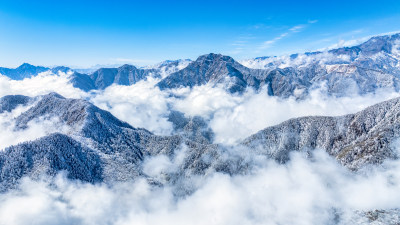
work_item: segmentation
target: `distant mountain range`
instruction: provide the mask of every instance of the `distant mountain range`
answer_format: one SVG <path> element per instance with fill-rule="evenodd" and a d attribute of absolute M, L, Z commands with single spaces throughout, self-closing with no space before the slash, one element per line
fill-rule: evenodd
<path fill-rule="evenodd" d="M 14 69 L 0 67 L 0 74 L 4 75 L 14 80 L 21 80 L 25 78 L 30 78 L 28 77 L 34 76 L 38 74 L 49 70 L 49 68 L 38 66 L 34 66 L 27 63 L 25 63 L 20 66 Z"/>
<path fill-rule="evenodd" d="M 118 68 L 101 68 L 90 74 L 72 72 L 70 79 L 74 86 L 85 91 L 104 89 L 113 84 L 126 85 L 131 85 L 150 76 L 162 79 L 157 85 L 162 90 L 181 87 L 192 87 L 207 84 L 223 86 L 232 93 L 240 93 L 249 88 L 257 90 L 265 88 L 269 95 L 285 97 L 293 96 L 299 98 L 306 96 L 314 88 L 324 86 L 329 94 L 340 96 L 351 94 L 360 94 L 371 93 L 381 88 L 388 88 L 396 91 L 400 91 L 400 34 L 374 37 L 362 44 L 352 47 L 345 47 L 322 52 L 315 52 L 278 57 L 263 57 L 237 62 L 231 57 L 213 53 L 201 56 L 193 62 L 189 60 L 166 61 L 152 67 L 140 68 L 130 65 L 124 65 Z M 0 68 L 0 73 L 13 79 L 18 80 L 37 75 L 38 73 L 50 70 L 55 73 L 60 72 L 74 71 L 66 67 L 46 68 L 24 64 L 15 69 Z"/>

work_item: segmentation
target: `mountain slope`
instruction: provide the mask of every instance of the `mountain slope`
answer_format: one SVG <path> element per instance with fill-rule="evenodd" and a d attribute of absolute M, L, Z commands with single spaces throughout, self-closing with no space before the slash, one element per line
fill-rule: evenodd
<path fill-rule="evenodd" d="M 0 67 L 0 74 L 4 75 L 14 80 L 22 80 L 25 78 L 29 78 L 38 74 L 49 70 L 49 68 L 38 66 L 34 66 L 27 63 L 25 63 L 20 66 L 14 69 Z"/>
<path fill-rule="evenodd" d="M 245 67 L 238 63 L 230 57 L 212 53 L 210 54 L 201 56 L 195 61 L 191 63 L 185 68 L 170 75 L 157 84 L 162 89 L 184 87 L 192 87 L 205 84 L 209 82 L 212 82 L 216 84 L 221 83 L 227 86 L 228 89 L 232 92 L 242 92 L 249 85 L 255 87 L 259 87 L 259 81 L 253 76 L 259 73 L 263 74 L 263 71 L 253 71 Z"/>
<path fill-rule="evenodd" d="M 245 139 L 242 146 L 232 147 L 212 144 L 213 134 L 205 121 L 198 117 L 186 118 L 180 112 L 173 112 L 169 119 L 174 125 L 176 134 L 171 136 L 157 136 L 146 130 L 135 128 L 119 120 L 108 112 L 100 109 L 85 100 L 67 99 L 54 93 L 37 98 L 33 106 L 15 118 L 15 130 L 28 129 L 31 121 L 48 120 L 55 118 L 59 127 L 66 126 L 70 129 L 59 129 L 60 134 L 50 134 L 40 139 L 10 147 L 2 153 L 2 165 L 18 166 L 11 163 L 10 158 L 19 157 L 24 169 L 17 169 L 19 178 L 25 175 L 39 174 L 31 171 L 41 171 L 47 174 L 53 174 L 58 171 L 68 169 L 72 165 L 66 164 L 59 168 L 52 165 L 59 165 L 59 157 L 64 148 L 73 148 L 75 153 L 82 156 L 67 156 L 79 159 L 89 154 L 96 158 L 96 163 L 82 166 L 85 181 L 101 180 L 105 182 L 134 179 L 140 176 L 146 177 L 141 168 L 142 163 L 147 157 L 164 155 L 172 161 L 183 152 L 174 171 L 169 171 L 162 180 L 156 179 L 155 182 L 163 183 L 168 181 L 178 183 L 184 179 L 193 175 L 206 175 L 212 170 L 230 174 L 245 174 L 254 166 L 252 157 L 265 156 L 285 164 L 291 151 L 303 151 L 312 155 L 312 150 L 318 148 L 323 149 L 345 166 L 354 170 L 369 164 L 381 164 L 385 159 L 398 157 L 392 148 L 400 133 L 400 97 L 370 107 L 358 113 L 339 117 L 307 117 L 292 119 L 276 126 L 267 128 Z M 30 99 L 19 96 L 7 96 L 0 100 L 8 111 L 20 104 L 24 104 Z M 39 157 L 26 155 L 24 148 L 41 156 Z M 47 152 L 56 151 L 43 157 L 40 152 L 43 147 Z M 95 167 L 100 167 L 94 170 L 102 172 L 95 176 L 91 173 Z M 33 169 L 35 164 L 43 166 L 40 170 Z M 44 158 L 47 163 L 42 163 L 38 158 Z M 17 182 L 18 178 L 12 181 L 6 181 L 11 184 Z M 82 179 L 78 176 L 71 175 L 73 179 Z M 18 153 L 12 153 L 11 149 L 16 149 Z"/>
<path fill-rule="evenodd" d="M 157 73 L 158 71 L 154 69 L 139 69 L 131 65 L 124 65 L 118 68 L 102 68 L 89 75 L 93 81 L 95 85 L 96 89 L 104 89 L 109 86 L 113 84 L 126 85 L 130 85 L 134 84 L 139 81 L 144 79 L 148 76 L 153 75 L 158 75 Z"/>
<path fill-rule="evenodd" d="M 1 98 L 0 99 L 0 113 L 6 112 L 10 112 L 16 108 L 17 106 L 24 105 L 28 104 L 32 99 L 29 97 L 21 95 L 8 95 L 10 96 L 5 96 Z"/>
<path fill-rule="evenodd" d="M 132 180 L 139 176 L 144 176 L 141 170 L 141 164 L 145 157 L 161 154 L 166 154 L 170 157 L 174 156 L 176 150 L 183 145 L 187 145 L 193 155 L 199 155 L 199 150 L 204 151 L 210 147 L 208 143 L 195 143 L 202 133 L 198 130 L 197 126 L 204 126 L 204 123 L 195 124 L 189 121 L 184 122 L 190 126 L 186 129 L 189 134 L 187 137 L 178 135 L 164 137 L 155 135 L 144 129 L 134 128 L 128 124 L 119 120 L 108 112 L 100 109 L 85 100 L 75 99 L 67 99 L 55 93 L 51 93 L 37 98 L 32 107 L 23 112 L 14 119 L 16 131 L 28 129 L 31 122 L 55 119 L 60 134 L 49 134 L 45 137 L 6 148 L 2 153 L 0 165 L 0 174 L 6 174 L 0 180 L 5 185 L 14 185 L 21 176 L 37 177 L 41 174 L 54 174 L 66 169 L 72 178 L 90 182 L 98 181 L 111 182 L 117 180 Z M 0 101 L 5 111 L 11 111 L 17 104 L 25 104 L 24 96 L 5 96 Z M 79 161 L 81 158 L 88 157 L 87 154 L 97 159 L 91 164 L 86 164 L 85 160 Z M 188 156 L 192 160 L 187 163 L 191 165 L 197 162 L 195 158 Z M 81 172 L 73 170 L 75 162 L 80 167 L 75 169 Z M 15 166 L 15 172 L 9 171 Z M 90 171 L 102 171 L 94 174 Z M 69 157 L 72 161 L 68 161 L 65 157 Z M 39 169 L 34 166 L 39 165 Z M 14 161 L 19 163 L 13 164 Z"/>
<path fill-rule="evenodd" d="M 195 61 L 189 64 L 186 68 L 171 74 L 157 84 L 162 89 L 185 87 L 192 87 L 206 84 L 221 85 L 231 92 L 242 92 L 249 87 L 255 89 L 266 88 L 269 95 L 285 97 L 294 96 L 300 98 L 306 96 L 310 90 L 325 85 L 328 94 L 339 96 L 370 93 L 382 88 L 388 88 L 398 91 L 400 90 L 400 34 L 383 36 L 375 37 L 358 46 L 335 49 L 325 52 L 316 52 L 301 54 L 296 54 L 285 57 L 262 57 L 252 60 L 242 61 L 243 65 L 228 56 L 217 54 L 210 54 L 201 56 Z"/>
<path fill-rule="evenodd" d="M 355 93 L 360 94 L 370 93 L 375 91 L 380 88 L 388 88 L 399 91 L 400 79 L 400 34 L 389 35 L 374 37 L 359 45 L 351 47 L 346 47 L 330 50 L 326 52 L 315 52 L 278 57 L 261 57 L 250 60 L 241 61 L 244 65 L 253 68 L 264 69 L 270 71 L 284 71 L 283 75 L 303 80 L 306 87 L 302 89 L 305 94 L 314 86 L 325 83 L 328 93 L 338 96 L 342 96 Z"/>
<path fill-rule="evenodd" d="M 14 186 L 19 179 L 27 175 L 33 178 L 39 178 L 43 174 L 53 176 L 57 174 L 61 171 L 67 171 L 69 179 L 78 179 L 87 182 L 99 182 L 103 180 L 102 173 L 102 169 L 99 156 L 94 151 L 83 146 L 73 139 L 65 135 L 55 133 L 31 142 L 27 142 L 7 148 L 0 152 L 0 191 L 3 191 Z"/>
<path fill-rule="evenodd" d="M 88 75 L 89 74 L 84 74 L 75 72 L 70 76 L 70 80 L 74 87 L 78 88 L 84 91 L 97 90 L 102 90 L 114 84 L 121 85 L 125 85 L 129 86 L 134 84 L 149 77 L 158 78 L 164 77 L 183 68 L 187 65 L 189 60 L 173 60 L 169 61 L 166 61 L 151 67 L 138 68 L 134 66 L 127 64 L 117 68 L 101 68 Z"/>
<path fill-rule="evenodd" d="M 337 117 L 307 117 L 292 119 L 275 126 L 267 128 L 249 137 L 243 141 L 243 144 L 253 149 L 257 149 L 263 153 L 281 162 L 289 161 L 289 155 L 291 151 L 301 151 L 308 152 L 317 148 L 323 149 L 338 160 L 342 164 L 351 169 L 357 169 L 367 164 L 381 164 L 385 159 L 397 157 L 395 153 L 393 144 L 400 136 L 400 98 L 397 98 L 374 105 L 358 113 Z"/>

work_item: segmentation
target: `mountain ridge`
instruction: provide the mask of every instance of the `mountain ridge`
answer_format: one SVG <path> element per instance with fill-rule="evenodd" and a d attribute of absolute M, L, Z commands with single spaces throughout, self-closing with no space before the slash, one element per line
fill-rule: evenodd
<path fill-rule="evenodd" d="M 70 81 L 75 87 L 87 92 L 93 90 L 102 90 L 114 84 L 121 85 L 132 85 L 139 81 L 152 77 L 161 80 L 155 85 L 163 90 L 185 87 L 192 88 L 196 86 L 208 84 L 212 86 L 221 86 L 231 93 L 242 93 L 249 89 L 259 90 L 266 88 L 268 95 L 286 98 L 288 97 L 303 98 L 316 88 L 325 87 L 327 94 L 339 97 L 348 95 L 373 93 L 380 89 L 390 89 L 394 91 L 400 91 L 400 34 L 382 36 L 376 36 L 356 46 L 333 49 L 323 52 L 309 52 L 282 57 L 258 57 L 252 60 L 236 61 L 231 57 L 212 53 L 200 56 L 194 61 L 186 60 L 166 61 L 151 67 L 138 68 L 128 64 L 117 68 L 101 68 L 90 74 L 79 73 L 75 71 L 70 77 Z M 20 79 L 26 77 L 23 73 L 19 75 L 7 75 L 12 79 Z M 63 72 L 72 71 L 65 67 L 57 67 L 52 69 Z M 33 68 L 27 64 L 23 64 L 20 69 Z M 11 70 L 6 68 L 0 68 L 1 73 Z"/>
<path fill-rule="evenodd" d="M 15 129 L 27 129 L 31 120 L 58 118 L 57 126 L 66 125 L 72 128 L 64 133 L 51 133 L 41 138 L 7 147 L 0 155 L 0 172 L 4 190 L 15 185 L 18 180 L 6 175 L 14 166 L 20 168 L 14 171 L 16 177 L 31 176 L 38 176 L 39 172 L 50 175 L 65 169 L 71 173 L 71 179 L 80 179 L 87 182 L 106 182 L 128 180 L 144 177 L 157 183 L 178 182 L 193 175 L 205 175 L 212 171 L 230 174 L 246 174 L 252 166 L 252 157 L 226 157 L 224 152 L 234 151 L 230 147 L 212 143 L 213 133 L 201 117 L 186 118 L 180 112 L 173 112 L 168 119 L 174 124 L 175 134 L 168 136 L 159 136 L 141 128 L 136 128 L 118 119 L 108 112 L 100 109 L 85 100 L 65 98 L 55 93 L 35 98 L 35 104 L 15 118 Z M 300 151 L 311 155 L 314 149 L 323 149 L 345 167 L 355 171 L 367 165 L 379 165 L 385 160 L 398 158 L 392 146 L 400 133 L 400 98 L 396 98 L 369 107 L 357 113 L 336 117 L 327 117 L 321 116 L 294 118 L 272 127 L 268 127 L 246 138 L 238 147 L 242 153 L 274 159 L 281 163 L 288 162 L 291 151 Z M 145 158 L 163 155 L 172 159 L 182 148 L 186 149 L 183 159 L 177 170 L 165 175 L 165 180 L 154 179 L 143 174 L 141 166 Z M 17 96 L 7 96 L 0 99 L 1 107 L 5 105 L 5 110 L 11 110 L 18 105 L 26 104 L 32 98 Z M 78 160 L 82 170 L 79 174 L 73 164 L 74 160 Z M 85 162 L 79 159 L 86 158 L 89 153 L 94 162 Z M 33 155 L 26 154 L 29 150 Z M 66 152 L 60 146 L 65 146 Z M 43 153 L 40 149 L 47 149 Z"/>

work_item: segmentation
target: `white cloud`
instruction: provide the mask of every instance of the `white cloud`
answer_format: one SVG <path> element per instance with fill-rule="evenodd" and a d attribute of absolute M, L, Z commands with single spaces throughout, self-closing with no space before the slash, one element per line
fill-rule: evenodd
<path fill-rule="evenodd" d="M 303 116 L 313 116 L 317 115 L 336 116 L 357 112 L 373 104 L 399 96 L 396 92 L 384 90 L 379 91 L 375 94 L 370 94 L 361 96 L 355 95 L 348 97 L 337 98 L 328 96 L 325 91 L 323 86 L 311 92 L 309 96 L 303 100 L 298 101 L 293 98 L 283 99 L 273 96 L 268 96 L 266 90 L 256 93 L 250 89 L 241 96 L 229 94 L 222 88 L 205 85 L 204 86 L 194 87 L 189 93 L 189 89 L 180 89 L 179 96 L 181 96 L 169 104 L 173 104 L 173 108 L 184 113 L 188 116 L 193 116 L 198 115 L 210 120 L 209 125 L 215 133 L 217 143 L 234 144 L 246 137 L 256 132 L 269 126 L 275 125 L 291 118 Z"/>
<path fill-rule="evenodd" d="M 58 132 L 67 134 L 72 132 L 70 127 L 60 122 L 59 118 L 54 117 L 48 118 L 41 117 L 32 121 L 28 122 L 26 129 L 16 129 L 15 123 L 15 119 L 24 112 L 28 110 L 32 105 L 26 106 L 20 106 L 10 112 L 5 112 L 0 114 L 0 151 L 9 146 L 18 144 L 23 142 L 28 141 L 34 140 L 52 133 Z"/>
<path fill-rule="evenodd" d="M 313 24 L 319 21 L 317 20 L 308 21 L 308 24 L 300 24 L 292 27 L 288 29 L 288 31 L 281 34 L 270 40 L 264 41 L 259 48 L 259 50 L 264 49 L 270 48 L 274 44 L 278 41 L 290 35 L 290 34 L 297 33 L 304 29 L 305 28 L 310 24 Z"/>
<path fill-rule="evenodd" d="M 60 75 L 56 75 L 50 72 L 43 72 L 38 75 L 31 78 L 26 78 L 20 81 L 14 80 L 10 80 L 9 78 L 0 75 L 0 97 L 7 95 L 20 94 L 35 97 L 33 96 L 43 95 L 52 92 L 56 92 L 66 97 L 73 98 L 77 98 L 86 97 L 88 94 L 77 88 L 74 88 L 72 84 L 69 81 L 69 74 L 60 73 Z"/>
<path fill-rule="evenodd" d="M 77 98 L 82 97 L 86 98 L 99 107 L 109 111 L 118 118 L 129 123 L 135 127 L 145 128 L 159 135 L 170 135 L 173 131 L 172 123 L 167 120 L 171 110 L 177 110 L 183 112 L 187 116 L 199 115 L 209 121 L 209 125 L 216 134 L 216 143 L 233 144 L 254 133 L 269 126 L 274 125 L 294 117 L 316 115 L 327 115 L 334 116 L 357 112 L 368 106 L 390 98 L 397 97 L 397 93 L 389 91 L 383 91 L 368 95 L 337 98 L 327 96 L 322 89 L 318 89 L 305 99 L 300 101 L 291 98 L 285 99 L 268 96 L 266 92 L 255 93 L 250 89 L 241 96 L 228 94 L 223 88 L 210 85 L 199 86 L 192 89 L 186 88 L 163 91 L 154 86 L 158 80 L 151 78 L 131 86 L 112 85 L 103 91 L 92 92 L 90 95 L 72 87 L 68 82 L 68 76 L 56 76 L 49 74 L 44 74 L 37 77 L 20 81 L 12 81 L 0 76 L 0 96 L 8 94 L 22 94 L 30 96 L 56 91 L 67 97 Z M 41 136 L 49 132 L 36 132 Z M 3 136 L 12 138 L 12 134 Z"/>
<path fill-rule="evenodd" d="M 260 48 L 263 49 L 269 48 L 270 47 L 276 42 L 289 35 L 290 34 L 286 32 L 284 33 L 283 33 L 280 35 L 270 40 L 263 42 L 263 43 Z M 295 32 L 291 30 L 289 30 L 292 32 Z"/>
<path fill-rule="evenodd" d="M 289 29 L 290 31 L 294 32 L 298 32 L 306 26 L 303 25 L 299 25 L 295 26 Z"/>
<path fill-rule="evenodd" d="M 346 40 L 342 39 L 338 41 L 338 43 L 332 45 L 325 49 L 334 49 L 338 48 L 354 46 L 362 43 L 368 40 L 370 38 L 368 37 L 364 37 L 362 38 Z"/>
<path fill-rule="evenodd" d="M 157 80 L 150 78 L 146 81 L 141 81 L 131 86 L 112 85 L 103 91 L 99 91 L 90 99 L 94 104 L 101 108 L 109 111 L 118 118 L 129 123 L 135 127 L 142 127 L 161 135 L 169 135 L 172 131 L 172 124 L 166 120 L 169 114 L 168 103 L 168 93 L 163 92 L 153 86 L 156 84 Z"/>
<path fill-rule="evenodd" d="M 385 164 L 385 169 L 368 170 L 368 175 L 358 175 L 343 168 L 323 151 L 314 151 L 314 161 L 307 160 L 300 154 L 292 154 L 292 160 L 284 166 L 267 160 L 258 169 L 247 175 L 230 176 L 218 173 L 214 173 L 198 179 L 201 184 L 194 193 L 183 198 L 174 196 L 173 191 L 176 187 L 168 185 L 163 187 L 152 186 L 142 179 L 132 182 L 117 183 L 112 185 L 101 185 L 83 184 L 66 180 L 64 175 L 49 181 L 33 181 L 26 178 L 17 190 L 0 195 L 0 224 L 100 224 L 237 224 L 328 224 L 338 219 L 340 224 L 353 224 L 348 218 L 366 222 L 368 218 L 356 217 L 355 210 L 391 209 L 400 207 L 400 192 L 400 177 L 397 172 L 400 168 L 400 161 L 390 161 Z"/>

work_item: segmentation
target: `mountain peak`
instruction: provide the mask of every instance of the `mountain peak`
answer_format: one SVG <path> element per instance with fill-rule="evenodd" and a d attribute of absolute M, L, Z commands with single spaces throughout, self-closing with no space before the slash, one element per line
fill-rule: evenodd
<path fill-rule="evenodd" d="M 195 62 L 199 62 L 201 63 L 209 61 L 217 61 L 232 62 L 235 60 L 229 56 L 227 56 L 220 54 L 210 53 L 208 54 L 207 54 L 199 56 Z"/>
<path fill-rule="evenodd" d="M 362 51 L 368 54 L 369 53 L 374 54 L 382 51 L 385 52 L 390 53 L 394 44 L 395 41 L 400 39 L 400 34 L 398 33 L 399 34 L 380 36 L 372 37 L 367 41 L 363 43 L 358 46 Z"/>
<path fill-rule="evenodd" d="M 60 99 L 65 99 L 65 97 L 64 97 L 59 94 L 55 92 L 51 92 L 47 94 L 42 96 L 44 98 L 51 99 L 55 98 Z"/>
<path fill-rule="evenodd" d="M 17 68 L 18 69 L 19 69 L 23 70 L 35 68 L 36 67 L 28 63 L 24 63 Z"/>
<path fill-rule="evenodd" d="M 125 64 L 121 66 L 117 69 L 124 70 L 135 70 L 138 68 L 134 66 L 129 64 Z"/>
<path fill-rule="evenodd" d="M 50 70 L 54 73 L 56 73 L 61 72 L 66 73 L 70 71 L 72 71 L 71 68 L 64 66 L 57 66 L 55 67 L 54 67 Z"/>
<path fill-rule="evenodd" d="M 162 89 L 184 87 L 190 87 L 207 84 L 207 83 L 212 82 L 215 84 L 224 84 L 230 92 L 241 92 L 246 88 L 248 83 L 255 84 L 256 80 L 249 76 L 249 69 L 238 63 L 231 57 L 220 54 L 211 53 L 198 57 L 196 61 L 192 62 L 185 68 L 176 72 L 171 74 L 158 83 L 158 87 Z"/>

